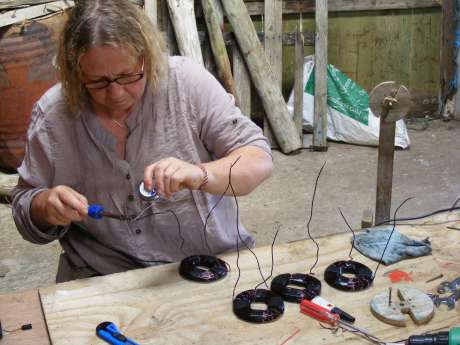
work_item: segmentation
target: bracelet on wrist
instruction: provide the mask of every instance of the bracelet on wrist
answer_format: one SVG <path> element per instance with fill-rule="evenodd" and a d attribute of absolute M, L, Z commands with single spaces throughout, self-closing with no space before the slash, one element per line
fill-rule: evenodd
<path fill-rule="evenodd" d="M 202 170 L 203 174 L 203 177 L 201 182 L 198 188 L 198 190 L 200 190 L 207 184 L 208 180 L 208 173 L 206 169 L 202 164 L 198 164 L 198 167 Z"/>

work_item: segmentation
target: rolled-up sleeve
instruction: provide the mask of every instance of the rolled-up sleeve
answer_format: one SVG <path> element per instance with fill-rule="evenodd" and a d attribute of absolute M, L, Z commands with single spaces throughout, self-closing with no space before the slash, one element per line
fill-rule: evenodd
<path fill-rule="evenodd" d="M 262 131 L 249 117 L 245 116 L 235 104 L 235 100 L 233 96 L 227 92 L 215 78 L 202 66 L 191 61 L 187 61 L 182 82 L 189 84 L 189 87 L 184 89 L 190 90 L 189 99 L 191 104 L 194 109 L 194 114 L 199 125 L 200 138 L 207 148 L 215 157 L 220 158 L 225 156 L 236 149 L 245 146 L 254 146 L 259 147 L 271 155 L 271 150 L 267 138 L 263 135 Z"/>
<path fill-rule="evenodd" d="M 38 194 L 51 186 L 53 175 L 53 144 L 49 139 L 46 122 L 43 113 L 37 103 L 32 110 L 24 159 L 20 167 L 17 169 L 20 177 L 18 184 L 13 190 L 12 209 L 12 214 L 17 228 L 24 239 L 33 243 L 42 244 L 48 243 L 63 236 L 67 230 L 67 227 L 54 227 L 46 229 L 40 229 L 33 223 L 30 214 L 30 209 L 33 198 Z"/>

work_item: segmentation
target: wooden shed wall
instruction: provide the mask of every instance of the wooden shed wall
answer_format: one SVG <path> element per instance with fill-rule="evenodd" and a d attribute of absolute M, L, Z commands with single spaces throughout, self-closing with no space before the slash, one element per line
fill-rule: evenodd
<path fill-rule="evenodd" d="M 329 63 L 334 65 L 368 91 L 382 81 L 392 80 L 405 84 L 410 90 L 416 103 L 414 110 L 419 115 L 427 114 L 437 110 L 438 96 L 440 88 L 440 50 L 441 8 L 374 11 L 346 12 L 330 12 L 329 17 L 329 38 L 328 47 Z M 293 75 L 294 47 L 284 47 L 283 56 L 283 90 L 286 96 L 290 91 L 293 84 Z M 284 17 L 283 24 L 283 32 L 294 31 L 299 22 L 299 15 L 289 15 Z M 303 15 L 303 25 L 305 30 L 314 31 L 314 15 Z M 306 54 L 314 54 L 314 47 L 306 47 Z"/>

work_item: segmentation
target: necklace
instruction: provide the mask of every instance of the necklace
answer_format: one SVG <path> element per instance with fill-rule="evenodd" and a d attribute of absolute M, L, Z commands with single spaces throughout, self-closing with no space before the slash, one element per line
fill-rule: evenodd
<path fill-rule="evenodd" d="M 114 122 L 115 124 L 124 129 L 129 131 L 129 127 L 125 124 L 123 124 L 116 120 L 112 118 L 110 120 Z"/>

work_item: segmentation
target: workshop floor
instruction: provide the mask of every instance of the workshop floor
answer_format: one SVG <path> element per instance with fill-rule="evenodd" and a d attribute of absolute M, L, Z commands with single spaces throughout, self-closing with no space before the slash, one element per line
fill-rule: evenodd
<path fill-rule="evenodd" d="M 249 196 L 239 200 L 242 221 L 254 235 L 259 246 L 271 243 L 276 227 L 280 228 L 278 242 L 288 242 L 306 237 L 306 229 L 315 179 L 323 163 L 328 161 L 319 181 L 310 228 L 313 236 L 344 232 L 347 228 L 338 211 L 339 207 L 353 228 L 360 228 L 363 210 L 375 207 L 377 152 L 376 148 L 334 143 L 330 143 L 326 153 L 304 151 L 298 155 L 286 156 L 278 152 L 274 152 L 275 169 L 272 177 Z M 411 143 L 410 150 L 396 151 L 394 169 L 392 211 L 407 197 L 414 197 L 402 207 L 397 216 L 415 216 L 451 206 L 460 194 L 460 121 L 443 122 L 439 120 L 427 122 L 419 120 L 408 126 Z M 53 283 L 60 249 L 58 243 L 42 246 L 34 245 L 24 241 L 17 232 L 11 217 L 11 209 L 6 205 L 0 205 L 0 293 L 23 290 Z"/>

